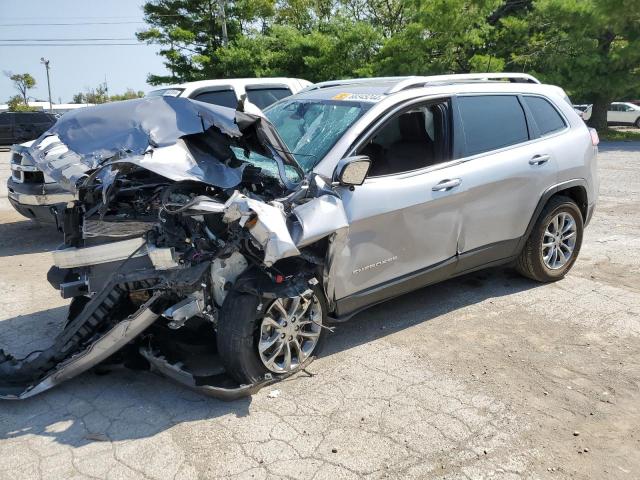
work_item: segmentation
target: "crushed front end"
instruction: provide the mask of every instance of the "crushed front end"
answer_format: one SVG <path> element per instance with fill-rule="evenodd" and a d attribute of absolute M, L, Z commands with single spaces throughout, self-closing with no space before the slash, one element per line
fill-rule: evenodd
<path fill-rule="evenodd" d="M 76 197 L 57 213 L 65 244 L 53 253 L 54 265 L 48 273 L 49 283 L 71 301 L 66 324 L 49 348 L 19 360 L 0 349 L 0 399 L 21 399 L 36 395 L 105 361 L 155 371 L 202 393 L 226 399 L 238 398 L 303 368 L 316 356 L 328 309 L 322 283 L 328 249 L 334 235 L 348 226 L 340 198 L 323 179 L 303 173 L 265 117 L 185 99 L 160 97 L 111 104 L 66 116 L 34 143 L 29 152 L 40 168 Z"/>

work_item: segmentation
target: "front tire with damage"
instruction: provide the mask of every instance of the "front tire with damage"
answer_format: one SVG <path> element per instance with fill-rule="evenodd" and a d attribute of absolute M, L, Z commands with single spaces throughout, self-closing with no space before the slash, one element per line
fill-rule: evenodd
<path fill-rule="evenodd" d="M 317 285 L 311 288 L 311 295 L 306 299 L 302 296 L 272 299 L 260 298 L 252 294 L 236 291 L 229 292 L 221 309 L 217 332 L 217 344 L 220 357 L 229 375 L 242 384 L 256 383 L 265 380 L 265 375 L 270 374 L 275 378 L 288 375 L 306 367 L 320 351 L 324 338 L 324 328 L 321 326 L 326 324 L 327 305 L 321 288 Z"/>

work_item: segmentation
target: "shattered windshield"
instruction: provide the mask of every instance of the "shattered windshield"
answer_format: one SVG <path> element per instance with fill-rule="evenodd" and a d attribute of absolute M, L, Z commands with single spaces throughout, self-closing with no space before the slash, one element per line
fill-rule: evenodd
<path fill-rule="evenodd" d="M 275 178 L 279 178 L 278 166 L 275 160 L 251 150 L 248 152 L 242 148 L 232 146 L 231 149 L 236 157 L 237 159 L 250 163 L 255 166 L 260 168 L 264 174 Z M 302 179 L 299 173 L 290 165 L 285 165 L 284 168 L 285 173 L 288 180 L 295 183 L 301 181 Z"/>
<path fill-rule="evenodd" d="M 363 115 L 370 106 L 359 102 L 354 102 L 330 100 L 313 100 L 295 99 L 278 102 L 263 112 L 277 130 L 280 136 L 303 169 L 308 172 L 319 162 L 336 143 L 350 126 Z"/>

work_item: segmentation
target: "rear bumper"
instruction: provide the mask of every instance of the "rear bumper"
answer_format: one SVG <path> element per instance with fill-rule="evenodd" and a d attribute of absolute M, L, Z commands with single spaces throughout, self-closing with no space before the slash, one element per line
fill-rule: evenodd
<path fill-rule="evenodd" d="M 28 218 L 48 223 L 55 223 L 55 219 L 50 210 L 51 206 L 58 206 L 62 207 L 75 198 L 73 194 L 62 189 L 58 184 L 52 183 L 39 184 L 35 183 L 20 183 L 15 181 L 10 177 L 7 182 L 8 198 L 12 206 L 22 215 Z"/>

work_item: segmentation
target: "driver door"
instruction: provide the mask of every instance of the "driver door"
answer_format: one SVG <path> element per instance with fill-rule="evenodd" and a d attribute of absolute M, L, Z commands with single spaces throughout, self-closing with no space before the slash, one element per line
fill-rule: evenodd
<path fill-rule="evenodd" d="M 451 163 L 451 117 L 449 100 L 414 105 L 383 122 L 355 152 L 370 156 L 372 163 L 369 176 L 363 184 L 352 189 L 343 186 L 341 194 L 349 222 L 349 231 L 330 271 L 340 315 L 447 277 L 455 266 L 457 243 L 461 227 L 461 207 L 464 195 L 463 176 L 464 165 Z"/>

